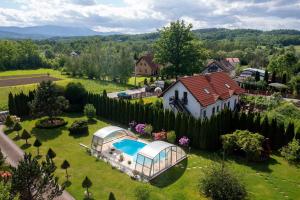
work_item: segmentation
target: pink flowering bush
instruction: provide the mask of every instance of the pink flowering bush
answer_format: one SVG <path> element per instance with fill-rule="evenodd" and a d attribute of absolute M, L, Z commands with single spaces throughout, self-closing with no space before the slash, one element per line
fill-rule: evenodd
<path fill-rule="evenodd" d="M 136 132 L 142 135 L 146 134 L 145 130 L 146 124 L 137 124 L 135 127 Z"/>
<path fill-rule="evenodd" d="M 179 139 L 179 143 L 180 145 L 185 147 L 189 146 L 189 142 L 190 142 L 189 138 L 185 136 L 183 136 L 183 137 Z"/>
<path fill-rule="evenodd" d="M 154 140 L 166 140 L 167 138 L 167 133 L 163 131 L 164 132 L 154 133 Z"/>

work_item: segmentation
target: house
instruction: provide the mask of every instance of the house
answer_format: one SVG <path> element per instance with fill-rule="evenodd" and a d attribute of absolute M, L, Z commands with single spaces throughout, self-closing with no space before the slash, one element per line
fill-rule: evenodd
<path fill-rule="evenodd" d="M 70 56 L 75 57 L 80 55 L 76 52 L 74 51 L 73 51 L 70 53 Z"/>
<path fill-rule="evenodd" d="M 159 73 L 160 65 L 154 62 L 153 60 L 154 58 L 152 54 L 146 54 L 138 59 L 135 65 L 135 74 L 137 75 L 144 76 L 148 76 L 157 75 Z"/>
<path fill-rule="evenodd" d="M 180 112 L 184 112 L 193 116 L 196 118 L 209 118 L 213 115 L 219 112 L 226 107 L 232 110 L 236 109 L 236 106 L 240 99 L 239 95 L 245 92 L 234 80 L 229 77 L 227 73 L 223 72 L 216 72 L 210 74 L 190 76 L 191 77 L 181 77 L 161 94 L 160 96 L 163 97 L 163 105 L 164 109 L 168 109 L 174 111 L 175 113 Z"/>
<path fill-rule="evenodd" d="M 235 75 L 235 66 L 231 64 L 226 60 L 219 60 L 221 61 L 215 60 L 211 60 L 213 61 L 209 61 L 204 70 L 202 73 L 203 74 L 211 73 L 216 72 L 223 72 L 227 73 L 230 77 L 234 77 Z"/>
<path fill-rule="evenodd" d="M 238 58 L 225 58 L 225 60 L 229 62 L 232 66 L 236 67 L 236 66 L 240 65 L 240 59 Z"/>
<path fill-rule="evenodd" d="M 251 77 L 255 77 L 256 73 L 259 73 L 260 77 L 260 80 L 264 80 L 265 72 L 265 70 L 254 68 L 246 68 L 248 69 L 244 69 L 241 73 L 239 77 L 241 79 L 245 79 Z"/>

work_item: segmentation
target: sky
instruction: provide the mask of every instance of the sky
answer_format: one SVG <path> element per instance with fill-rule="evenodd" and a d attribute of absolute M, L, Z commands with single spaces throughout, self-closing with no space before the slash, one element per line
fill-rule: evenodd
<path fill-rule="evenodd" d="M 189 23 L 192 23 L 194 29 L 205 28 L 245 28 L 266 30 L 279 29 L 295 29 L 300 30 L 300 0 L 0 0 L 0 26 L 18 26 L 23 27 L 28 26 L 51 25 L 78 27 L 85 27 L 96 31 L 103 32 L 140 33 L 152 32 L 157 30 L 175 20 L 184 20 Z"/>

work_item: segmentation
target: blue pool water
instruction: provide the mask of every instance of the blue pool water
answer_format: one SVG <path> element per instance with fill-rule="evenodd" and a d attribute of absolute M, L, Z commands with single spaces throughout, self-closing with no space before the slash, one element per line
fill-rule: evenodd
<path fill-rule="evenodd" d="M 117 142 L 113 143 L 113 146 L 117 149 L 131 156 L 135 156 L 137 152 L 145 146 L 146 146 L 146 144 L 135 140 L 125 139 L 124 139 Z"/>

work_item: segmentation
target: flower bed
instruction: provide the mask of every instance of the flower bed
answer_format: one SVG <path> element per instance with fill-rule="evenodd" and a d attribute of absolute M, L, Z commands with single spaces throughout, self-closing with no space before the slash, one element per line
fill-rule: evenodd
<path fill-rule="evenodd" d="M 60 118 L 45 118 L 47 119 L 42 119 L 37 121 L 35 125 L 37 128 L 46 129 L 52 129 L 64 126 L 69 122 L 66 122 L 64 119 Z"/>

